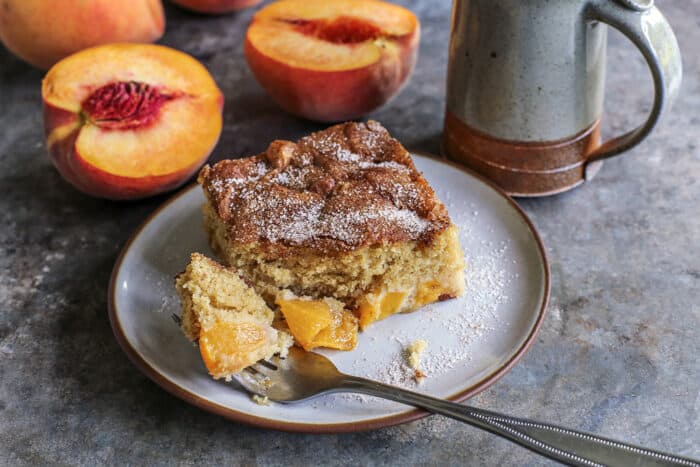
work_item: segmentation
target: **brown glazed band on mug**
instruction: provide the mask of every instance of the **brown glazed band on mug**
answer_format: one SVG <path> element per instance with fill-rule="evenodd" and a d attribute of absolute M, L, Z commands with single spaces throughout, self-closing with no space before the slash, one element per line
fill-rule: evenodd
<path fill-rule="evenodd" d="M 682 71 L 680 52 L 671 28 L 651 0 L 583 0 L 576 2 L 548 2 L 544 0 L 454 0 L 443 151 L 449 158 L 464 163 L 495 181 L 513 196 L 543 196 L 568 190 L 593 177 L 601 165 L 601 160 L 624 152 L 639 143 L 651 132 L 665 109 L 674 99 L 680 86 Z M 650 115 L 644 124 L 632 131 L 600 144 L 600 121 L 603 105 L 607 29 L 600 23 L 605 23 L 621 31 L 639 48 L 648 64 L 654 81 L 655 97 Z"/>

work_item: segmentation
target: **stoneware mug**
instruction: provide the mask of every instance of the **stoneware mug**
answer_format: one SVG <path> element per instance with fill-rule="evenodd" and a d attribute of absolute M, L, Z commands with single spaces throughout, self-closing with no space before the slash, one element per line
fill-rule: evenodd
<path fill-rule="evenodd" d="M 509 193 L 516 196 L 541 196 L 565 191 L 591 178 L 599 169 L 603 159 L 619 154 L 636 145 L 647 136 L 676 95 L 680 85 L 682 72 L 680 53 L 675 36 L 666 20 L 651 0 L 454 0 L 449 58 L 445 127 L 443 137 L 443 151 L 449 158 L 463 163 L 492 179 Z M 603 108 L 607 25 L 617 28 L 641 50 L 653 77 L 655 96 L 650 115 L 644 124 L 627 133 L 600 144 L 600 120 Z"/>

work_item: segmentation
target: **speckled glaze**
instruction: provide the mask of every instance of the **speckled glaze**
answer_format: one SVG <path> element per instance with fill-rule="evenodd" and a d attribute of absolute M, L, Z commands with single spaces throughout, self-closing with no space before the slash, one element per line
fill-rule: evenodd
<path fill-rule="evenodd" d="M 532 0 L 525 2 L 514 0 L 456 0 L 453 5 L 444 149 L 448 156 L 465 163 L 493 179 L 512 194 L 523 196 L 553 194 L 578 185 L 600 168 L 600 164 L 587 164 L 621 153 L 642 141 L 657 123 L 662 111 L 677 94 L 682 74 L 679 48 L 674 35 L 665 19 L 651 1 L 570 0 L 565 1 Z M 646 123 L 634 130 L 600 145 L 598 126 L 602 114 L 605 80 L 607 28 L 604 22 L 622 31 L 640 50 L 648 63 L 655 85 L 654 103 Z"/>

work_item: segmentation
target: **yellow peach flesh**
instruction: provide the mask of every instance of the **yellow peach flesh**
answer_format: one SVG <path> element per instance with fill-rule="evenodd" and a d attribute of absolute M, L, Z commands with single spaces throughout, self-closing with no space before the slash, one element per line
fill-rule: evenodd
<path fill-rule="evenodd" d="M 368 66 L 379 61 L 382 55 L 382 48 L 373 42 L 368 42 L 357 44 L 335 44 L 319 39 L 307 36 L 285 23 L 254 23 L 248 33 L 248 38 L 257 48 L 260 53 L 293 67 L 319 71 L 333 71 L 350 70 Z"/>
<path fill-rule="evenodd" d="M 223 374 L 235 373 L 257 361 L 255 350 L 264 347 L 267 342 L 267 335 L 264 329 L 255 323 L 249 322 L 219 322 L 208 329 L 201 329 L 199 343 L 200 352 L 205 365 L 211 374 L 216 377 Z"/>
<path fill-rule="evenodd" d="M 360 302 L 359 309 L 359 320 L 360 328 L 364 329 L 372 323 L 386 318 L 389 316 L 398 312 L 407 294 L 404 292 L 388 292 L 379 299 L 367 297 Z"/>
<path fill-rule="evenodd" d="M 417 288 L 416 295 L 414 300 L 417 306 L 420 306 L 438 301 L 439 297 L 444 291 L 444 290 L 440 283 L 436 281 L 429 281 L 422 284 Z"/>
<path fill-rule="evenodd" d="M 324 329 L 329 327 L 332 323 L 332 318 L 330 306 L 324 302 L 320 301 L 300 300 L 278 300 L 277 302 L 289 328 L 297 343 L 302 346 L 306 351 L 316 347 L 314 340 L 319 333 Z"/>
<path fill-rule="evenodd" d="M 76 151 L 84 161 L 109 173 L 125 177 L 138 177 L 167 174 L 173 172 L 173 167 L 179 165 L 181 161 L 191 159 L 191 154 L 208 154 L 221 131 L 221 126 L 201 125 L 200 115 L 218 115 L 218 106 L 215 101 L 184 97 L 172 101 L 163 106 L 158 124 L 149 126 L 136 132 L 122 132 L 102 129 L 88 122 L 83 126 L 76 142 Z M 144 154 L 150 155 L 147 159 Z"/>
<path fill-rule="evenodd" d="M 333 1 L 323 0 L 281 0 L 270 4 L 255 14 L 254 21 L 297 20 L 318 20 L 342 16 L 350 16 L 363 19 L 377 26 L 388 36 L 402 36 L 413 32 L 417 24 L 416 17 L 403 7 L 382 1 L 368 0 L 337 0 Z"/>
<path fill-rule="evenodd" d="M 314 340 L 314 344 L 319 347 L 324 347 L 342 350 L 352 350 L 357 345 L 358 319 L 350 312 L 346 310 L 342 310 L 337 312 L 332 312 L 333 316 L 333 324 L 320 332 Z"/>
<path fill-rule="evenodd" d="M 420 31 L 418 20 L 410 11 L 393 4 L 372 0 L 304 1 L 282 0 L 270 4 L 256 13 L 246 35 L 244 50 L 247 61 L 256 78 L 275 101 L 288 112 L 314 120 L 328 122 L 355 119 L 379 107 L 397 93 L 408 78 L 415 64 Z"/>
<path fill-rule="evenodd" d="M 247 38 L 260 53 L 293 67 L 319 71 L 338 71 L 362 68 L 377 62 L 386 54 L 392 55 L 398 58 L 399 48 L 393 41 L 398 38 L 411 34 L 416 30 L 417 24 L 415 17 L 402 8 L 388 3 L 371 1 L 309 1 L 302 2 L 283 0 L 269 5 L 256 14 L 247 34 Z M 327 21 L 331 23 L 339 18 L 346 18 L 359 22 L 365 22 L 366 26 L 376 28 L 377 33 L 364 40 L 351 43 L 338 43 L 301 32 L 298 23 L 308 21 Z"/>
<path fill-rule="evenodd" d="M 204 67 L 192 57 L 170 48 L 154 45 L 115 44 L 88 49 L 62 60 L 47 73 L 42 88 L 48 148 L 54 163 L 68 181 L 89 194 L 118 199 L 138 198 L 173 188 L 190 176 L 204 161 L 215 145 L 222 128 L 221 110 L 223 98 L 216 84 Z M 105 89 L 120 88 L 135 85 L 132 105 L 124 110 L 119 107 L 121 100 L 103 102 Z M 144 110 L 139 99 L 158 99 L 147 114 L 144 120 L 127 121 L 136 117 L 128 112 L 133 108 Z M 101 114 L 114 119 L 99 120 Z M 121 117 L 126 124 L 119 124 Z"/>
<path fill-rule="evenodd" d="M 299 345 L 308 350 L 318 347 L 332 348 L 342 350 L 351 350 L 357 345 L 358 320 L 349 310 L 339 309 L 331 309 L 330 305 L 324 301 L 293 299 L 291 300 L 276 300 L 285 319 L 289 330 Z"/>

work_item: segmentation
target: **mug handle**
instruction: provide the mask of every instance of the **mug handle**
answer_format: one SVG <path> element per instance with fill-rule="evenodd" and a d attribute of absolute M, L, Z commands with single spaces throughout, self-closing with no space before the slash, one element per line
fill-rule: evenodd
<path fill-rule="evenodd" d="M 655 126 L 664 110 L 671 105 L 677 94 L 680 86 L 682 75 L 681 55 L 675 35 L 662 13 L 653 4 L 653 0 L 589 0 L 583 15 L 587 21 L 599 21 L 617 29 L 630 39 L 642 53 L 650 69 L 653 79 L 655 95 L 651 112 L 645 123 L 630 132 L 606 141 L 586 157 L 585 178 L 590 179 L 601 165 L 591 163 L 617 155 L 637 145 L 648 135 Z"/>

